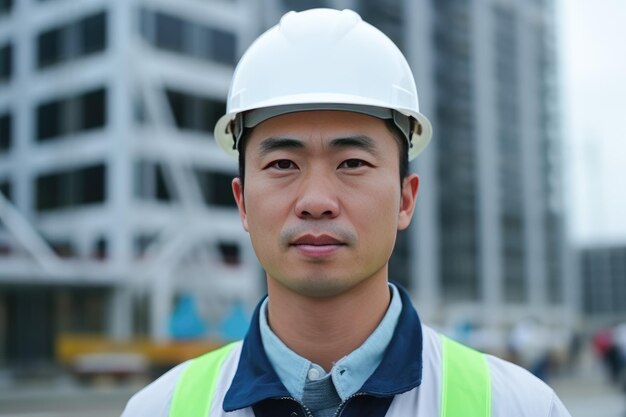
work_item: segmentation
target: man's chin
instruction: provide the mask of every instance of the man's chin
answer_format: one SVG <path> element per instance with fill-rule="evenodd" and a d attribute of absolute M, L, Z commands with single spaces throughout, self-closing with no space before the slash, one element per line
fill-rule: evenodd
<path fill-rule="evenodd" d="M 304 297 L 315 298 L 330 298 L 338 296 L 348 291 L 357 284 L 351 281 L 353 280 L 334 277 L 307 277 L 292 283 L 289 286 L 291 290 Z"/>

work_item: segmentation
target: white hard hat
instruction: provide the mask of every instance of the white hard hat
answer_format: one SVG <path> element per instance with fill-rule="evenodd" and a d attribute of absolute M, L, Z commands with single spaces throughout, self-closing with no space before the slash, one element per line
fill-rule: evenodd
<path fill-rule="evenodd" d="M 412 72 L 403 54 L 389 38 L 373 26 L 363 21 L 358 14 L 350 10 L 313 9 L 302 12 L 289 12 L 282 17 L 279 24 L 262 34 L 246 51 L 236 67 L 227 99 L 227 113 L 218 120 L 214 132 L 217 143 L 230 155 L 236 156 L 238 141 L 244 128 L 249 128 L 271 117 L 291 112 L 311 110 L 347 110 L 393 120 L 409 140 L 409 160 L 415 158 L 428 144 L 433 133 L 429 120 L 419 112 L 418 96 Z"/>

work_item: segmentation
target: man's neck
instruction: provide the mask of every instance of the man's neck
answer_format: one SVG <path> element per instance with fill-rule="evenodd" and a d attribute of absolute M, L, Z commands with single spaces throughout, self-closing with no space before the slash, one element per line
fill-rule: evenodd
<path fill-rule="evenodd" d="M 390 293 L 386 277 L 372 277 L 346 292 L 332 297 L 319 298 L 306 296 L 296 293 L 269 278 L 268 283 L 269 298 L 268 307 L 268 319 L 273 332 L 294 352 L 329 371 L 334 363 L 358 348 L 376 328 L 386 313 L 390 300 Z"/>

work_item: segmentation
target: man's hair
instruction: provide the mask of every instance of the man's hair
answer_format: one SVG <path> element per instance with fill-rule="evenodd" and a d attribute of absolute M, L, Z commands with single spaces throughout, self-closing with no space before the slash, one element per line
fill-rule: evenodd
<path fill-rule="evenodd" d="M 408 148 L 408 143 L 402 132 L 397 127 L 392 119 L 386 119 L 385 124 L 396 140 L 399 144 L 399 175 L 401 188 L 403 180 L 408 176 L 409 171 Z M 241 182 L 242 191 L 244 187 L 245 177 L 245 153 L 247 141 L 251 131 L 251 129 L 245 129 L 242 133 L 238 145 L 239 178 Z"/>

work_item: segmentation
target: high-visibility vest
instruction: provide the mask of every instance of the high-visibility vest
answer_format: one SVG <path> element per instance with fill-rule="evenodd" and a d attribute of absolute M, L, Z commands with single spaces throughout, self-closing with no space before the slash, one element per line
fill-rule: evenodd
<path fill-rule="evenodd" d="M 442 377 L 440 417 L 491 417 L 491 379 L 485 355 L 458 343 L 442 335 L 443 350 L 442 357 Z M 174 390 L 169 417 L 210 417 L 209 412 L 219 378 L 222 365 L 236 344 L 233 343 L 194 359 L 190 362 L 181 375 Z"/>

